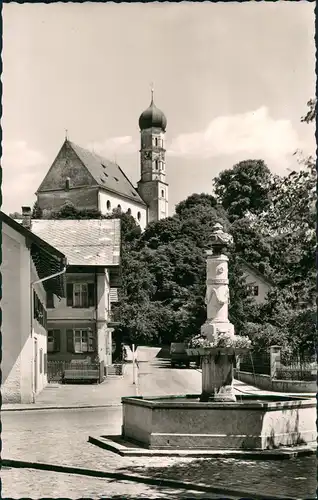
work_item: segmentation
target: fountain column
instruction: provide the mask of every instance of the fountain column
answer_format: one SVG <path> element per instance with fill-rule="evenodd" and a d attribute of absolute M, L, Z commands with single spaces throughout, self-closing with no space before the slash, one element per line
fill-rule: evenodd
<path fill-rule="evenodd" d="M 224 254 L 232 240 L 231 236 L 223 231 L 223 227 L 217 223 L 212 230 L 210 247 L 206 252 L 207 256 L 206 267 L 206 295 L 205 302 L 207 306 L 207 319 L 201 328 L 201 335 L 209 341 L 213 343 L 224 333 L 234 337 L 234 325 L 229 322 L 228 315 L 229 294 L 228 279 L 228 257 Z M 233 348 L 224 346 L 216 348 L 211 348 L 210 352 L 204 355 L 202 361 L 202 388 L 201 401 L 236 401 L 233 386 L 233 364 L 235 355 Z"/>

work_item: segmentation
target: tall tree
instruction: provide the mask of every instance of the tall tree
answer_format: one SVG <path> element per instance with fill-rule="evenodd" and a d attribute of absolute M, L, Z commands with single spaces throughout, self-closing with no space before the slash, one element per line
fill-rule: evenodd
<path fill-rule="evenodd" d="M 263 160 L 246 160 L 240 162 L 233 167 L 220 173 L 214 180 L 214 189 L 218 200 L 226 211 L 229 218 L 232 221 L 238 218 L 244 217 L 250 214 L 258 214 L 267 209 L 270 203 L 270 197 L 272 181 L 272 175 L 269 169 L 266 165 Z"/>

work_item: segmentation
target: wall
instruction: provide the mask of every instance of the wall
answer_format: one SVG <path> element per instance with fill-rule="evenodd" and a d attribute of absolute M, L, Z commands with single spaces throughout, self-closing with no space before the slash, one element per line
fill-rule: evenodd
<path fill-rule="evenodd" d="M 47 352 L 47 332 L 46 328 L 41 325 L 37 320 L 38 319 L 33 318 L 32 323 L 33 327 L 32 331 L 33 343 L 33 349 L 35 349 L 35 338 L 37 341 L 37 358 L 34 354 L 33 375 L 34 378 L 34 368 L 37 372 L 37 389 L 35 394 L 39 394 L 47 384 L 47 374 L 45 371 L 45 362 L 44 364 L 45 355 Z M 38 283 L 33 286 L 33 290 L 35 291 L 43 305 L 46 309 L 46 293 L 42 283 Z M 33 262 L 31 259 L 31 282 L 38 280 L 38 276 Z"/>
<path fill-rule="evenodd" d="M 107 329 L 107 321 L 109 313 L 110 308 L 109 289 L 109 275 L 107 271 L 103 273 L 99 273 L 97 276 L 97 326 L 98 348 L 98 352 L 99 360 L 104 363 L 104 367 L 108 364 L 107 355 L 108 351 L 107 346 L 107 338 L 108 334 Z"/>
<path fill-rule="evenodd" d="M 48 329 L 57 329 L 61 331 L 60 338 L 60 352 L 48 353 L 49 360 L 61 360 L 84 359 L 88 357 L 94 359 L 98 353 L 99 360 L 107 364 L 111 364 L 111 353 L 109 356 L 109 338 L 111 338 L 107 324 L 110 309 L 109 294 L 110 287 L 108 270 L 102 272 L 96 273 L 96 277 L 93 273 L 67 273 L 66 278 L 67 282 L 73 282 L 95 283 L 97 286 L 96 294 L 97 302 L 97 306 L 86 308 L 75 308 L 67 306 L 66 298 L 58 299 L 54 296 L 54 309 L 48 309 Z M 91 328 L 96 331 L 97 347 L 97 352 L 77 353 L 67 352 L 67 345 L 66 330 L 80 328 L 82 329 Z"/>
<path fill-rule="evenodd" d="M 316 381 L 302 381 L 280 380 L 271 380 L 270 375 L 258 374 L 254 374 L 252 373 L 234 370 L 234 375 L 236 379 L 255 386 L 261 389 L 280 392 L 295 393 L 316 393 L 317 389 L 317 385 Z"/>
<path fill-rule="evenodd" d="M 4 223 L 2 223 L 2 298 L 1 302 L 2 314 L 2 362 L 1 366 L 2 372 L 2 402 L 25 403 L 32 402 L 32 355 L 31 323 L 30 274 L 30 254 L 25 243 L 25 238 Z"/>
<path fill-rule="evenodd" d="M 138 203 L 134 203 L 133 201 L 119 196 L 112 193 L 100 190 L 99 193 L 99 199 L 98 203 L 99 209 L 103 214 L 111 214 L 113 210 L 120 205 L 123 213 L 128 211 L 129 207 L 131 210 L 131 214 L 140 225 L 141 229 L 144 230 L 147 224 L 147 207 L 144 205 Z M 110 201 L 111 205 L 109 209 L 107 207 L 107 201 Z M 140 214 L 140 219 L 138 219 L 138 211 Z"/>
<path fill-rule="evenodd" d="M 71 321 L 59 320 L 53 322 L 48 320 L 48 330 L 55 329 L 60 330 L 60 350 L 57 352 L 48 352 L 48 360 L 70 361 L 74 359 L 78 359 L 78 360 L 90 358 L 93 360 L 96 358 L 96 352 L 77 353 L 69 352 L 67 350 L 67 338 L 66 331 L 69 329 L 89 329 L 87 328 L 96 329 L 96 321 L 77 320 Z"/>
<path fill-rule="evenodd" d="M 41 192 L 37 194 L 37 200 L 39 205 L 42 210 L 48 210 L 48 211 L 60 209 L 67 201 L 73 203 L 77 207 L 81 208 L 94 209 L 98 209 L 98 187 L 83 187 L 81 188 L 72 188 L 68 191 L 64 189 L 58 190 L 54 190 L 46 192 Z"/>
<path fill-rule="evenodd" d="M 56 321 L 61 320 L 75 320 L 96 321 L 96 308 L 95 306 L 87 308 L 75 308 L 67 306 L 67 297 L 59 299 L 54 296 L 54 309 L 48 309 L 48 319 L 50 322 L 54 320 Z M 72 282 L 95 283 L 95 275 L 92 273 L 76 273 L 66 272 L 66 282 Z"/>
<path fill-rule="evenodd" d="M 138 191 L 141 197 L 144 199 L 148 206 L 148 223 L 154 221 L 167 217 L 168 217 L 168 187 L 165 183 L 155 180 L 154 181 L 142 182 L 138 182 Z M 161 190 L 164 190 L 164 197 L 162 197 Z"/>
<path fill-rule="evenodd" d="M 263 303 L 265 299 L 267 294 L 271 288 L 271 286 L 260 278 L 258 275 L 254 275 L 250 270 L 245 270 L 244 272 L 244 276 L 246 280 L 246 284 L 255 286 L 254 285 L 259 287 L 259 292 L 258 296 L 254 296 L 256 303 Z"/>

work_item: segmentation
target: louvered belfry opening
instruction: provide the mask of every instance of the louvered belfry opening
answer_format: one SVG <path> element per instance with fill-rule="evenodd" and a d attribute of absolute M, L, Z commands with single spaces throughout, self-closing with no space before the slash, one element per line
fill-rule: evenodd
<path fill-rule="evenodd" d="M 64 261 L 53 255 L 47 250 L 32 242 L 31 247 L 31 255 L 39 277 L 39 279 L 42 279 L 53 274 L 60 272 L 64 269 L 65 265 Z M 55 294 L 58 298 L 65 297 L 65 274 L 61 274 L 61 275 L 43 282 L 43 285 L 46 292 Z"/>

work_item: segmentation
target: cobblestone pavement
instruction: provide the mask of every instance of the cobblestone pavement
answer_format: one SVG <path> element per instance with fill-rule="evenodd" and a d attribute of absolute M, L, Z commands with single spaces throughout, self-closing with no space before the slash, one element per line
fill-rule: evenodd
<path fill-rule="evenodd" d="M 66 410 L 49 410 L 17 412 L 6 412 L 2 414 L 2 458 L 15 459 L 81 467 L 99 470 L 136 474 L 152 477 L 158 477 L 203 483 L 211 485 L 264 494 L 289 496 L 293 498 L 315 498 L 316 484 L 316 457 L 311 457 L 282 461 L 248 461 L 229 459 L 204 459 L 173 457 L 121 457 L 106 450 L 101 449 L 87 442 L 89 434 L 100 435 L 105 434 L 120 433 L 121 423 L 121 408 L 103 408 L 101 409 Z M 17 492 L 15 498 L 22 496 Z M 62 497 L 71 496 L 63 493 Z M 196 498 L 210 498 L 200 496 Z M 46 495 L 41 492 L 41 497 Z"/>
<path fill-rule="evenodd" d="M 159 477 L 205 483 L 211 485 L 264 494 L 290 496 L 294 498 L 315 498 L 316 484 L 316 458 L 312 457 L 283 461 L 268 461 L 264 462 L 223 459 L 204 459 L 173 457 L 122 457 L 97 447 L 87 442 L 89 435 L 121 434 L 122 412 L 121 407 L 106 408 L 2 412 L 2 458 L 31 461 L 109 471 L 147 475 L 151 477 Z M 151 363 L 140 363 L 139 389 L 142 394 L 166 394 L 199 393 L 201 389 L 201 373 L 193 369 L 172 370 L 167 363 L 156 360 Z M 118 401 L 126 392 L 128 378 L 123 386 L 123 379 L 119 379 L 116 386 Z M 113 484 L 109 480 L 86 478 L 82 479 L 89 481 Z M 92 386 L 84 386 L 84 390 L 87 395 L 91 394 Z M 74 386 L 62 386 L 67 388 L 69 396 L 74 390 Z M 66 477 L 63 473 L 63 478 L 55 481 L 66 483 Z M 20 490 L 14 495 L 21 498 Z M 24 475 L 18 470 L 23 482 Z M 46 496 L 43 489 L 40 496 Z M 71 495 L 63 492 L 63 497 Z M 209 498 L 200 494 L 199 498 Z M 4 474 L 13 474 L 11 470 Z M 149 497 L 149 490 L 144 496 Z M 60 478 L 62 474 L 54 473 Z M 31 474 L 42 474 L 37 471 Z M 47 496 L 52 497 L 51 491 Z M 121 495 L 127 497 L 126 492 Z"/>
<path fill-rule="evenodd" d="M 53 472 L 28 469 L 8 469 L 4 468 L 1 472 L 2 490 L 2 494 L 1 498 L 64 498 L 72 499 L 85 498 L 93 499 L 102 498 L 126 498 L 124 499 L 140 498 L 159 499 L 164 498 L 168 499 L 173 498 L 209 498 L 214 499 L 221 498 L 216 494 L 199 492 L 194 490 L 187 491 L 182 489 L 170 488 L 158 486 L 152 486 L 144 484 L 127 481 L 118 481 L 101 478 L 96 478 Z"/>

